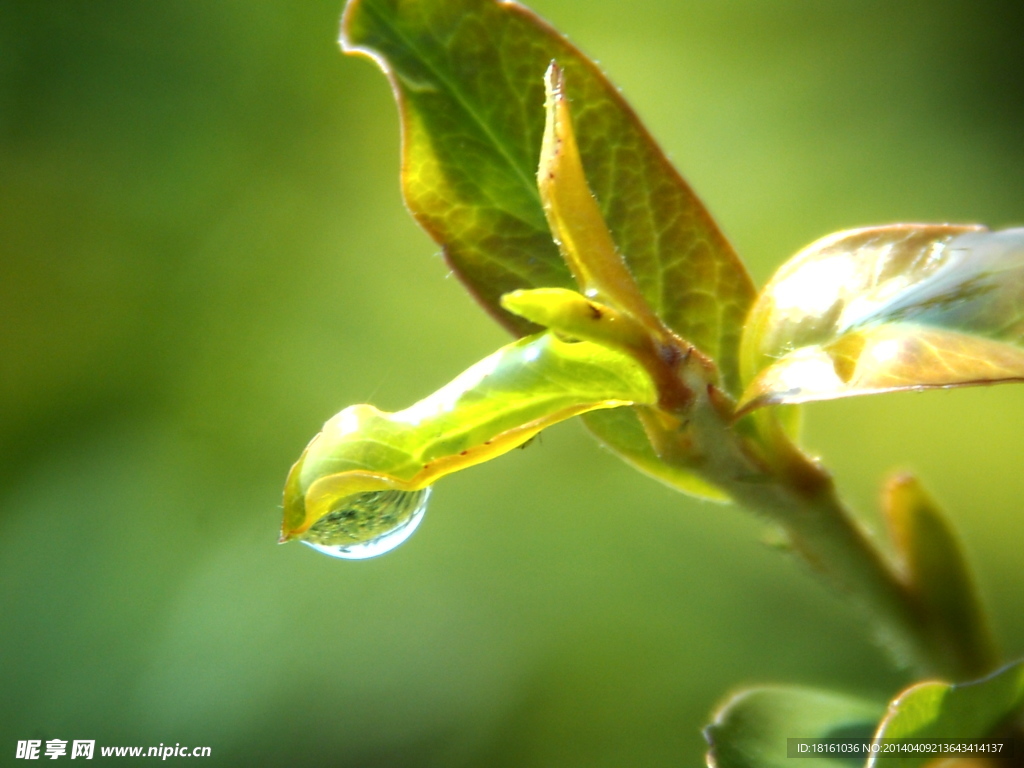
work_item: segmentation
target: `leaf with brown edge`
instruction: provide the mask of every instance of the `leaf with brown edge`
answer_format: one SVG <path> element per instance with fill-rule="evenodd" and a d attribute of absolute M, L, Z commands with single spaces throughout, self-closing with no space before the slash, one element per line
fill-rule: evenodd
<path fill-rule="evenodd" d="M 613 239 L 647 302 L 670 328 L 719 363 L 726 388 L 735 393 L 738 386 L 737 353 L 742 322 L 755 294 L 747 272 L 702 205 L 665 157 L 625 101 L 594 64 L 533 13 L 518 4 L 493 0 L 353 0 L 346 9 L 342 39 L 344 50 L 372 57 L 389 76 L 399 104 L 403 131 L 403 191 L 416 220 L 442 245 L 449 264 L 486 308 L 515 333 L 525 333 L 532 326 L 500 309 L 499 297 L 516 289 L 575 286 L 548 229 L 535 179 L 544 127 L 544 73 L 553 59 L 562 68 L 585 174 Z"/>
<path fill-rule="evenodd" d="M 812 244 L 780 269 L 758 297 L 745 329 L 743 347 L 745 391 L 738 406 L 742 412 L 772 404 L 791 404 L 874 393 L 1024 380 L 1024 228 L 992 232 L 977 226 L 927 225 L 904 224 L 839 232 Z"/>

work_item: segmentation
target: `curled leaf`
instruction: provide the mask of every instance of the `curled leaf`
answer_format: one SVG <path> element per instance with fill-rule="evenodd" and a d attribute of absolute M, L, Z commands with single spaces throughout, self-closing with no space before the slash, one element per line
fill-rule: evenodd
<path fill-rule="evenodd" d="M 680 383 L 672 371 L 666 371 L 664 358 L 648 330 L 631 315 L 599 303 L 574 291 L 556 288 L 515 291 L 502 297 L 502 306 L 514 313 L 565 336 L 590 341 L 622 352 L 632 357 L 647 370 L 660 390 L 679 389 Z M 657 453 L 647 427 L 642 423 L 635 408 L 617 408 L 586 413 L 583 418 L 590 431 L 634 468 L 685 493 L 713 501 L 726 501 L 730 498 L 722 491 L 701 478 L 697 473 L 675 462 L 666 462 Z"/>
<path fill-rule="evenodd" d="M 537 181 L 545 213 L 555 241 L 579 285 L 587 294 L 619 308 L 656 333 L 661 333 L 662 325 L 639 290 L 607 227 L 603 216 L 587 182 L 579 152 L 564 86 L 564 74 L 553 61 L 545 75 L 546 97 L 546 123 L 537 175 Z"/>
<path fill-rule="evenodd" d="M 651 438 L 639 415 L 639 407 L 590 411 L 582 416 L 583 422 L 591 432 L 625 462 L 642 473 L 679 491 L 700 499 L 717 502 L 727 502 L 732 499 L 726 492 L 707 481 L 694 469 L 683 466 L 676 462 L 667 462 L 660 456 L 652 443 Z"/>
<path fill-rule="evenodd" d="M 381 535 L 377 517 L 382 510 L 389 513 L 402 496 L 376 496 L 368 500 L 366 494 L 421 491 L 445 475 L 488 460 L 521 445 L 547 426 L 588 411 L 656 401 L 656 390 L 644 370 L 628 356 L 593 343 L 564 341 L 548 333 L 511 343 L 475 365 L 441 389 L 405 410 L 387 414 L 370 405 L 350 406 L 328 421 L 292 468 L 285 487 L 282 541 L 304 536 L 324 519 L 332 535 L 344 524 L 343 534 L 355 544 Z M 322 526 L 309 535 L 320 538 Z"/>
<path fill-rule="evenodd" d="M 990 232 L 981 227 L 941 225 L 892 225 L 837 233 L 812 244 L 780 269 L 758 298 L 748 320 L 743 341 L 744 380 L 749 382 L 738 406 L 747 411 L 764 405 L 795 403 L 893 391 L 1024 380 L 1024 229 Z"/>
<path fill-rule="evenodd" d="M 645 329 L 630 315 L 571 290 L 558 288 L 542 288 L 538 289 L 515 291 L 502 297 L 501 304 L 507 310 L 530 321 L 569 337 L 591 341 L 628 353 L 650 346 L 650 338 Z"/>
<path fill-rule="evenodd" d="M 694 397 L 691 387 L 682 381 L 679 370 L 684 361 L 697 363 L 708 379 L 717 381 L 717 370 L 695 350 L 668 332 L 662 335 L 660 327 L 652 330 L 632 314 L 597 302 L 573 291 L 555 288 L 517 291 L 502 297 L 502 305 L 511 311 L 568 337 L 592 341 L 626 353 L 635 359 L 650 375 L 659 393 L 658 404 L 667 411 L 682 414 L 691 407 Z"/>

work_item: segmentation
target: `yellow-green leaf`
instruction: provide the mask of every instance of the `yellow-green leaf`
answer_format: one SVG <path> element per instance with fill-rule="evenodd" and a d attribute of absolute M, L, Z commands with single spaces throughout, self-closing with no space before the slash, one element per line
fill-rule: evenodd
<path fill-rule="evenodd" d="M 565 341 L 547 333 L 514 342 L 473 366 L 443 388 L 405 410 L 387 414 L 369 405 L 350 406 L 328 421 L 291 470 L 285 489 L 282 541 L 302 536 L 315 524 L 339 508 L 372 493 L 421 491 L 443 476 L 491 459 L 520 445 L 550 424 L 596 409 L 654 402 L 658 396 L 647 374 L 632 358 L 596 343 Z M 348 515 L 358 517 L 359 530 L 370 538 L 379 532 L 371 519 L 374 510 L 361 507 Z"/>
<path fill-rule="evenodd" d="M 614 305 L 657 334 L 661 333 L 662 325 L 641 293 L 613 239 L 586 179 L 575 135 L 561 69 L 553 61 L 546 74 L 546 122 L 537 180 L 545 213 L 556 243 L 578 284 L 589 296 Z"/>
<path fill-rule="evenodd" d="M 652 343 L 646 329 L 631 315 L 586 297 L 575 291 L 559 288 L 542 288 L 516 291 L 501 297 L 501 305 L 506 309 L 537 324 L 568 337 L 591 341 L 628 353 L 639 354 Z"/>
<path fill-rule="evenodd" d="M 631 315 L 601 304 L 574 291 L 556 288 L 515 291 L 502 297 L 502 305 L 514 313 L 565 336 L 594 342 L 630 355 L 648 370 L 655 382 L 664 375 L 664 366 L 655 359 L 659 353 L 648 331 Z M 685 493 L 714 501 L 727 501 L 729 497 L 690 470 L 673 463 L 663 461 L 658 455 L 634 408 L 619 408 L 586 413 L 583 420 L 592 433 L 635 468 Z M 672 382 L 662 381 L 663 386 L 673 386 Z"/>
<path fill-rule="evenodd" d="M 898 474 L 886 484 L 883 507 L 899 565 L 909 586 L 920 602 L 935 642 L 944 646 L 943 656 L 960 660 L 959 675 L 970 680 L 991 671 L 997 658 L 993 640 L 967 560 L 958 536 L 942 511 L 916 478 L 907 474 Z"/>
<path fill-rule="evenodd" d="M 1024 229 L 990 232 L 981 227 L 941 225 L 892 225 L 837 233 L 812 244 L 780 269 L 758 298 L 744 331 L 743 352 L 745 391 L 739 406 L 743 411 L 770 404 L 795 403 L 893 391 L 1024 380 Z"/>

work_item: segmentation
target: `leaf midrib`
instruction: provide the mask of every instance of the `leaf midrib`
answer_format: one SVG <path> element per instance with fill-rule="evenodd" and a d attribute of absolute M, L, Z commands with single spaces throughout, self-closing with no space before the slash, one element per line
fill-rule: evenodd
<path fill-rule="evenodd" d="M 364 2 L 362 9 L 395 36 L 406 49 L 415 55 L 437 79 L 446 90 L 470 117 L 492 146 L 496 148 L 499 155 L 512 170 L 514 175 L 529 192 L 529 196 L 536 202 L 539 210 L 543 209 L 539 191 L 533 178 L 524 173 L 507 149 L 504 142 L 500 141 L 487 122 L 473 107 L 471 101 L 445 74 L 431 59 L 425 56 L 415 41 L 404 34 L 401 28 L 392 23 L 387 15 Z M 395 76 L 401 77 L 396 69 Z"/>

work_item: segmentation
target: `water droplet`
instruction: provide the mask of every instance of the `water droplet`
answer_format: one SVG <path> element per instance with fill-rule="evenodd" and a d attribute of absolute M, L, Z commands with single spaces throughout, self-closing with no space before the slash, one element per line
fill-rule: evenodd
<path fill-rule="evenodd" d="M 388 552 L 403 543 L 418 527 L 426 510 L 431 487 L 416 491 L 389 490 L 361 493 L 346 497 L 329 513 L 319 520 L 304 535 L 301 542 L 329 556 L 345 559 L 366 559 Z"/>

